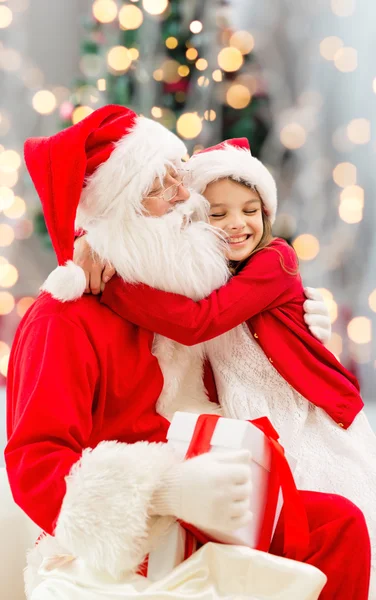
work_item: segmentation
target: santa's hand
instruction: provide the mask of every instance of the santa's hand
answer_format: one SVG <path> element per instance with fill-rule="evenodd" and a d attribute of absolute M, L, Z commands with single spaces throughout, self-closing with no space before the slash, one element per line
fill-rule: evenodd
<path fill-rule="evenodd" d="M 328 308 L 321 293 L 320 293 L 318 289 L 308 287 L 304 289 L 306 297 L 308 298 L 303 305 L 304 311 L 305 309 L 304 319 L 312 334 L 323 343 L 327 343 L 330 339 L 331 335 L 331 322 Z"/>
<path fill-rule="evenodd" d="M 244 450 L 228 452 L 204 454 L 186 461 L 174 467 L 166 475 L 154 495 L 152 503 L 152 513 L 158 515 L 172 515 L 201 529 L 214 529 L 223 533 L 231 532 L 249 523 L 252 519 L 249 500 L 252 489 L 251 478 L 250 453 Z"/>
<path fill-rule="evenodd" d="M 115 273 L 115 270 L 111 264 L 103 262 L 92 249 L 86 240 L 86 236 L 84 235 L 75 240 L 73 261 L 84 270 L 86 279 L 86 286 L 85 293 L 91 293 L 95 295 L 99 294 L 104 289 L 105 283 L 109 281 Z"/>

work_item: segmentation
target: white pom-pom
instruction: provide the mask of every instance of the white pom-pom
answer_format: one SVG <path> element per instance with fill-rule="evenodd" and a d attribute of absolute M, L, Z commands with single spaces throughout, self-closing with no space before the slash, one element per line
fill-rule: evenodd
<path fill-rule="evenodd" d="M 82 296 L 86 288 L 86 279 L 85 274 L 82 268 L 76 265 L 73 261 L 69 260 L 64 266 L 59 266 L 53 271 L 50 274 L 41 287 L 41 291 L 47 291 L 56 299 L 63 302 L 76 300 Z"/>

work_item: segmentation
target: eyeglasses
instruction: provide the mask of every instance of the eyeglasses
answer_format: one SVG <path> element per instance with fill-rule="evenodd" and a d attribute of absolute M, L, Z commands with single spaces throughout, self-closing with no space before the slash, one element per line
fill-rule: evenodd
<path fill-rule="evenodd" d="M 148 194 L 145 198 L 162 198 L 166 203 L 171 202 L 175 198 L 178 193 L 179 188 L 183 185 L 188 187 L 189 181 L 189 172 L 182 172 L 184 173 L 179 173 L 179 177 L 180 181 L 172 185 L 165 189 L 159 194 Z"/>

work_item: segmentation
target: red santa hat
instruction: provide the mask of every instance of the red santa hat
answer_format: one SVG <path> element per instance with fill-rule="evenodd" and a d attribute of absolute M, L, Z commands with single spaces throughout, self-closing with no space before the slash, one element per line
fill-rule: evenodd
<path fill-rule="evenodd" d="M 59 298 L 59 290 L 64 290 L 64 300 L 73 299 L 82 295 L 86 286 L 84 271 L 72 262 L 75 228 L 88 228 L 99 219 L 115 220 L 124 219 L 142 210 L 142 198 L 148 190 L 157 176 L 163 177 L 167 164 L 178 164 L 187 151 L 183 142 L 159 123 L 139 116 L 127 107 L 110 105 L 98 109 L 79 123 L 48 138 L 32 138 L 25 142 L 25 161 L 42 203 L 46 223 L 58 261 L 60 266 L 51 274 L 42 288 Z"/>
<path fill-rule="evenodd" d="M 266 212 L 273 224 L 275 219 L 277 206 L 277 193 L 275 181 L 269 171 L 259 160 L 252 156 L 247 138 L 235 138 L 227 140 L 193 155 L 189 162 L 190 186 L 199 193 L 203 193 L 207 185 L 217 180 L 230 177 L 236 181 L 243 181 L 250 185 L 255 187 L 261 198 Z"/>

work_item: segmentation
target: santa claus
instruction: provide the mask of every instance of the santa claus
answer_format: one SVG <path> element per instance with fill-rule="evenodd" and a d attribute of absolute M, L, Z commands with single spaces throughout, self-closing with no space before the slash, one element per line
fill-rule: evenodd
<path fill-rule="evenodd" d="M 60 266 L 46 280 L 40 296 L 22 320 L 12 348 L 8 379 L 8 443 L 5 455 L 8 474 L 15 501 L 45 533 L 31 554 L 27 574 L 27 595 L 33 600 L 56 598 L 82 599 L 99 597 L 122 598 L 146 595 L 149 583 L 136 569 L 176 517 L 199 527 L 221 526 L 225 532 L 248 523 L 252 517 L 247 500 L 252 486 L 247 452 L 200 456 L 181 463 L 165 443 L 169 419 L 176 409 L 194 412 L 219 412 L 219 407 L 208 398 L 203 381 L 203 357 L 201 347 L 185 348 L 121 318 L 94 296 L 82 296 L 87 285 L 84 271 L 72 262 L 75 227 L 85 229 L 91 246 L 103 261 L 111 262 L 121 278 L 128 282 L 139 282 L 200 299 L 227 281 L 229 274 L 219 234 L 205 222 L 205 204 L 200 196 L 189 196 L 179 171 L 186 149 L 180 140 L 157 123 L 140 117 L 124 107 L 109 106 L 99 109 L 78 124 L 50 138 L 27 140 L 24 158 L 42 202 L 47 224 Z M 341 497 L 302 492 L 312 535 L 307 554 L 299 559 L 319 567 L 331 578 L 330 597 L 366 599 L 369 576 L 369 540 L 361 511 Z M 248 596 L 252 593 L 246 550 L 232 549 L 239 566 L 236 588 L 214 586 L 211 597 Z M 282 517 L 278 524 L 272 551 L 283 555 Z M 205 563 L 212 579 L 229 558 L 219 556 L 215 570 Z M 351 564 L 339 579 L 329 564 Z M 332 543 L 333 535 L 346 528 L 346 535 L 335 548 Z"/>

